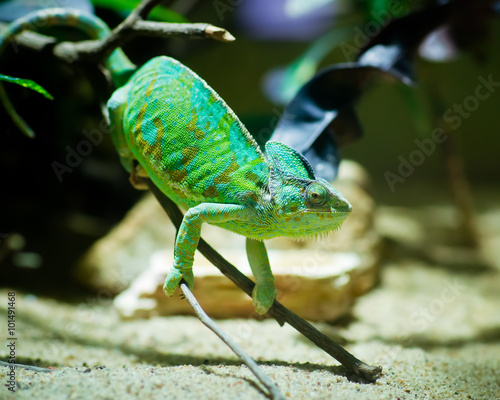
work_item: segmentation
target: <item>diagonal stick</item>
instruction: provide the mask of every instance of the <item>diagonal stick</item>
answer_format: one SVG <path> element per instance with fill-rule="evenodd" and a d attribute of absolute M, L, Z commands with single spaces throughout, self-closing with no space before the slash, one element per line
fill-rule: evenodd
<path fill-rule="evenodd" d="M 280 400 L 284 400 L 285 398 L 278 388 L 251 357 L 207 315 L 197 301 L 185 282 L 182 279 L 180 286 L 187 300 L 194 310 L 201 322 L 211 330 L 244 362 L 251 371 L 269 391 L 273 399 Z"/>

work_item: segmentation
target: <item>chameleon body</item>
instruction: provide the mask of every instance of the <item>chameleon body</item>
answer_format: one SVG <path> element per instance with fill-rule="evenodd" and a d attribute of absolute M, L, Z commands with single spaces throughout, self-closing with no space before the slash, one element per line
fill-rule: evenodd
<path fill-rule="evenodd" d="M 247 256 L 257 283 L 252 296 L 256 312 L 263 314 L 271 307 L 276 295 L 274 281 L 263 240 L 278 236 L 297 238 L 322 234 L 337 229 L 351 211 L 351 206 L 328 182 L 315 178 L 312 168 L 304 157 L 286 145 L 276 142 L 266 143 L 266 159 L 251 136 L 233 112 L 207 83 L 187 67 L 172 58 L 161 56 L 152 59 L 134 72 L 127 82 L 116 90 L 108 102 L 109 115 L 112 129 L 112 138 L 123 166 L 131 173 L 131 181 L 140 187 L 141 178 L 149 177 L 161 191 L 186 211 L 183 221 L 177 235 L 174 251 L 174 264 L 165 281 L 164 292 L 171 297 L 182 278 L 193 287 L 193 261 L 203 223 L 210 223 L 247 237 Z M 131 65 L 118 49 L 107 63 L 116 83 L 122 81 L 124 76 L 130 76 Z M 92 30 L 92 25 L 105 25 L 95 17 L 87 16 L 75 23 L 76 13 L 65 10 L 56 20 L 60 26 L 64 19 L 71 19 L 75 27 L 88 23 L 84 31 Z M 25 19 L 40 18 L 38 13 Z M 105 31 L 97 36 L 106 36 Z"/>

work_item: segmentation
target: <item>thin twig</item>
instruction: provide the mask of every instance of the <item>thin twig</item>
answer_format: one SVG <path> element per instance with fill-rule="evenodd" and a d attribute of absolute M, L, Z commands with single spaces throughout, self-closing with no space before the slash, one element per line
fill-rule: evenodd
<path fill-rule="evenodd" d="M 63 41 L 54 45 L 54 39 L 34 32 L 23 32 L 16 36 L 16 40 L 25 47 L 39 52 L 44 50 L 49 46 L 54 46 L 51 50 L 55 57 L 69 63 L 80 62 L 91 62 L 98 63 L 103 61 L 116 49 L 137 36 L 150 36 L 166 38 L 175 37 L 197 37 L 216 40 L 223 42 L 231 42 L 236 39 L 225 29 L 206 23 L 173 23 L 146 21 L 147 14 L 158 4 L 159 0 L 148 0 L 140 3 L 137 8 L 132 11 L 126 19 L 115 28 L 111 32 L 106 38 L 98 40 L 88 40 L 76 42 Z"/>
<path fill-rule="evenodd" d="M 320 332 L 313 326 L 285 307 L 276 300 L 267 314 L 277 320 L 280 325 L 287 323 L 293 327 L 359 377 L 367 381 L 372 382 L 376 381 L 382 371 L 381 366 L 371 366 L 358 359 L 347 351 L 341 346 Z M 215 266 L 227 277 L 246 293 L 251 296 L 253 288 L 255 284 L 247 277 L 241 273 L 238 269 L 226 260 L 207 243 L 201 238 L 197 249 Z M 145 179 L 150 190 L 155 196 L 177 229 L 179 229 L 183 216 L 178 207 L 165 195 L 157 188 L 151 180 Z"/>
<path fill-rule="evenodd" d="M 194 310 L 201 322 L 211 330 L 246 364 L 251 371 L 269 391 L 273 399 L 277 399 L 284 400 L 285 398 L 278 388 L 251 357 L 207 315 L 199 304 L 187 285 L 184 281 L 181 281 L 180 287 L 185 297 Z"/>
<path fill-rule="evenodd" d="M 169 23 L 137 20 L 132 27 L 132 32 L 136 35 L 163 37 L 167 38 L 174 36 L 181 37 L 179 36 L 197 37 L 217 40 L 223 42 L 231 42 L 236 39 L 225 29 L 206 23 Z"/>
<path fill-rule="evenodd" d="M 168 23 L 138 20 L 129 24 L 121 24 L 111 32 L 109 36 L 101 40 L 91 40 L 75 42 L 62 42 L 54 46 L 53 53 L 56 57 L 70 63 L 84 61 L 99 62 L 105 59 L 117 48 L 123 45 L 130 40 L 138 36 L 150 36 L 167 38 L 174 37 L 198 37 L 212 39 L 224 42 L 230 42 L 236 39 L 225 29 L 204 23 Z"/>
<path fill-rule="evenodd" d="M 472 248 L 479 248 L 479 236 L 477 226 L 477 219 L 475 211 L 469 183 L 465 171 L 463 158 L 458 149 L 456 135 L 446 126 L 442 124 L 445 132 L 447 136 L 447 140 L 442 143 L 442 147 L 444 154 L 445 167 L 448 173 L 451 189 L 453 193 L 458 213 L 458 227 L 459 233 L 464 244 Z"/>
<path fill-rule="evenodd" d="M 13 366 L 18 368 L 22 368 L 27 370 L 31 370 L 37 372 L 49 373 L 54 371 L 52 369 L 40 367 L 29 365 L 16 363 L 12 363 L 1 361 L 0 360 L 0 365 L 8 367 Z"/>

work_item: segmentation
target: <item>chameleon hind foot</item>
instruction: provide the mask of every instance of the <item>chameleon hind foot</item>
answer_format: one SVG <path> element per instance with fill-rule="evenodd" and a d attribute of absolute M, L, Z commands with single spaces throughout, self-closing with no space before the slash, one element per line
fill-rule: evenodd
<path fill-rule="evenodd" d="M 163 287 L 163 290 L 167 297 L 171 297 L 176 291 L 182 279 L 184 279 L 192 291 L 194 284 L 194 277 L 192 269 L 188 271 L 181 272 L 178 268 L 174 266 L 171 269 L 168 274 Z"/>
<path fill-rule="evenodd" d="M 262 315 L 267 313 L 273 304 L 276 297 L 277 291 L 274 285 L 259 285 L 257 284 L 254 288 L 252 294 L 252 298 L 255 311 L 259 314 Z"/>
<path fill-rule="evenodd" d="M 147 182 L 150 178 L 145 169 L 139 163 L 135 162 L 130 173 L 129 180 L 133 187 L 138 190 L 148 190 L 149 188 Z"/>

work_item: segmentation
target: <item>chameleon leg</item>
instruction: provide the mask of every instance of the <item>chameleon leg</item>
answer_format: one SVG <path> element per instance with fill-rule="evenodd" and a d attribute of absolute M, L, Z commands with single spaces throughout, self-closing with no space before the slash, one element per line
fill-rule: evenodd
<path fill-rule="evenodd" d="M 253 291 L 252 296 L 254 307 L 257 313 L 261 314 L 265 314 L 272 305 L 276 297 L 277 292 L 274 283 L 274 279 L 269 262 L 266 248 L 264 242 L 249 238 L 246 238 L 246 245 L 247 257 L 254 276 L 256 281 L 256 285 Z"/>
<path fill-rule="evenodd" d="M 240 205 L 209 203 L 203 203 L 195 207 L 189 209 L 185 214 L 177 235 L 174 251 L 174 264 L 169 273 L 165 281 L 163 288 L 164 293 L 168 296 L 172 296 L 175 292 L 181 280 L 183 278 L 192 289 L 194 278 L 192 268 L 194 258 L 194 254 L 199 242 L 201 231 L 201 226 L 203 222 L 216 223 L 245 219 L 245 208 Z"/>

